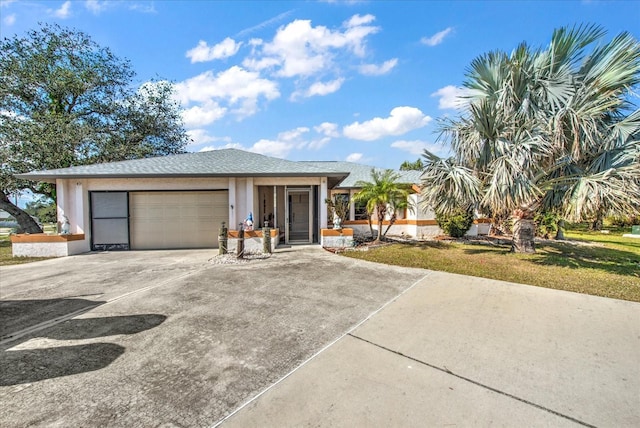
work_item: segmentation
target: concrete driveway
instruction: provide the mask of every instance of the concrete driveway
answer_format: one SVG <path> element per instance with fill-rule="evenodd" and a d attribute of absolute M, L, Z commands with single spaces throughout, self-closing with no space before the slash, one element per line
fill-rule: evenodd
<path fill-rule="evenodd" d="M 388 267 L 336 256 L 313 246 L 280 251 L 269 259 L 238 265 L 212 265 L 210 251 L 136 252 L 92 254 L 0 269 L 0 344 L 0 418 L 5 426 L 211 426 L 219 422 L 223 427 L 320 426 L 640 426 L 640 304 L 438 272 Z"/>
<path fill-rule="evenodd" d="M 173 251 L 96 253 L 0 268 L 0 419 L 3 427 L 34 426 L 210 426 L 286 374 L 393 297 L 424 276 L 426 272 L 365 263 L 330 254 L 315 246 L 283 249 L 270 258 L 236 265 L 218 265 L 208 262 L 214 251 Z"/>
<path fill-rule="evenodd" d="M 306 426 L 433 427 L 537 426 L 640 427 L 640 304 L 573 293 L 434 271 L 389 305 L 343 337 L 332 346 L 223 422 L 222 427 Z"/>

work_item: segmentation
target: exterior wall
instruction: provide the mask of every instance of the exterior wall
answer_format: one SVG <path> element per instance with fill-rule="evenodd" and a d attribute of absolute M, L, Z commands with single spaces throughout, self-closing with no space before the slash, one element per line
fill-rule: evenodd
<path fill-rule="evenodd" d="M 89 200 L 89 191 L 134 191 L 229 190 L 229 213 L 228 228 L 234 229 L 252 213 L 257 227 L 261 225 L 258 217 L 259 207 L 258 186 L 277 186 L 281 189 L 299 186 L 318 186 L 322 196 L 322 188 L 326 189 L 326 177 L 266 177 L 254 178 L 250 177 L 211 178 L 126 178 L 60 179 L 56 181 L 58 212 L 58 220 L 62 223 L 64 215 L 69 219 L 71 233 L 85 235 L 83 247 L 89 252 L 91 235 Z M 277 223 L 284 231 L 286 206 L 283 192 L 283 196 L 278 195 Z M 320 216 L 320 227 L 326 227 L 326 205 L 321 197 Z"/>

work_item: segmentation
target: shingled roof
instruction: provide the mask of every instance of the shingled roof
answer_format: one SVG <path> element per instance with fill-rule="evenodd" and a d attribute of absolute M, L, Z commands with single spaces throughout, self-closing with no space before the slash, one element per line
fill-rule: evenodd
<path fill-rule="evenodd" d="M 339 179 L 346 177 L 350 171 L 340 169 L 328 163 L 315 165 L 305 162 L 298 162 L 275 158 L 255 153 L 234 149 L 222 149 L 207 152 L 189 153 L 151 158 L 88 165 L 57 169 L 37 171 L 16 175 L 18 178 L 43 181 L 56 179 L 73 178 L 137 178 L 160 177 L 196 177 L 200 176 L 215 177 L 244 177 L 275 176 L 283 177 L 292 176 L 318 176 L 335 177 Z"/>
<path fill-rule="evenodd" d="M 336 171 L 346 171 L 350 174 L 335 188 L 339 189 L 350 188 L 357 188 L 356 182 L 361 181 L 371 181 L 371 169 L 382 172 L 384 169 L 374 167 L 345 161 L 304 161 L 303 163 L 322 169 L 332 168 Z M 398 181 L 403 184 L 419 184 L 422 171 L 415 171 L 394 171 L 400 176 Z"/>

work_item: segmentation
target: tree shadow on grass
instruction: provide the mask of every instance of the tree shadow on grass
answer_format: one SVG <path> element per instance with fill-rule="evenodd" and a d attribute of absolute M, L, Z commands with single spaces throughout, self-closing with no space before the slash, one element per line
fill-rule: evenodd
<path fill-rule="evenodd" d="M 75 345 L 39 347 L 37 343 L 33 349 L 24 349 L 20 344 L 36 337 L 57 340 L 86 340 L 115 335 L 133 335 L 158 326 L 165 321 L 166 316 L 158 314 L 148 314 L 87 318 L 72 318 L 49 327 L 26 334 L 28 329 L 48 320 L 53 320 L 62 316 L 85 312 L 104 303 L 82 299 L 52 299 L 48 300 L 34 300 L 0 301 L 0 320 L 7 322 L 10 327 L 3 330 L 7 333 L 0 346 L 0 386 L 15 385 L 98 370 L 106 367 L 126 352 L 124 347 L 114 343 L 84 343 Z M 48 314 L 49 318 L 43 320 L 39 310 Z M 20 312 L 21 308 L 27 315 Z"/>
<path fill-rule="evenodd" d="M 536 243 L 536 253 L 528 255 L 518 255 L 522 261 L 542 266 L 553 266 L 566 267 L 574 269 L 595 269 L 618 275 L 634 276 L 640 278 L 640 258 L 632 252 L 598 246 L 584 245 L 579 245 L 561 242 Z M 472 255 L 477 254 L 494 254 L 511 255 L 509 246 L 501 246 L 499 247 L 465 248 L 463 253 Z"/>

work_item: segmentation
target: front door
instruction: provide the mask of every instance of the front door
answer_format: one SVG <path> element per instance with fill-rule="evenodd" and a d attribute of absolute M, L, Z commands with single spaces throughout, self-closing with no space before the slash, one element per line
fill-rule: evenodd
<path fill-rule="evenodd" d="M 311 220 L 310 190 L 296 190 L 292 189 L 287 191 L 288 205 L 288 231 L 287 242 L 300 243 L 311 243 Z"/>

